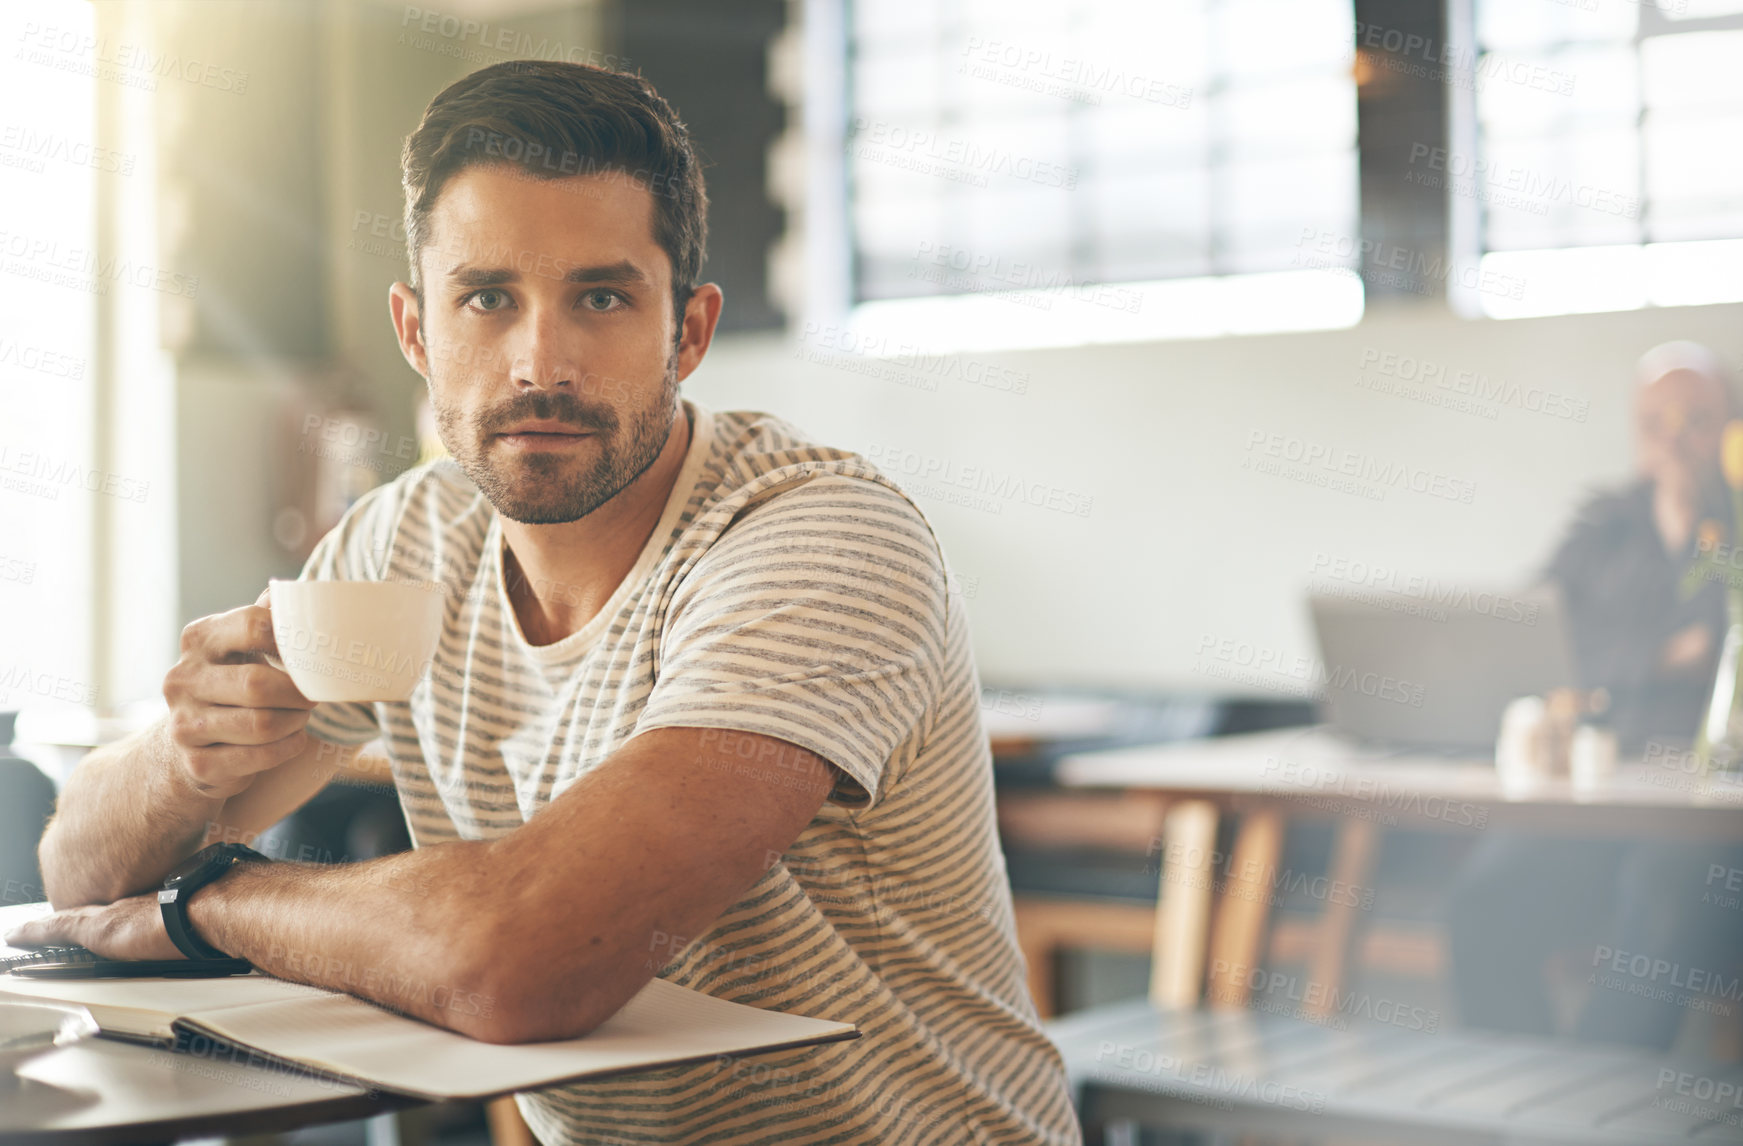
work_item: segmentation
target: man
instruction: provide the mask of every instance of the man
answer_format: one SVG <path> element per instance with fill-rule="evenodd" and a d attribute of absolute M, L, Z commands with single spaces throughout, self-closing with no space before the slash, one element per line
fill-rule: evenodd
<path fill-rule="evenodd" d="M 1557 951 L 1582 950 L 1579 971 L 1588 991 L 1574 1028 L 1578 1038 L 1665 1049 L 1673 1043 L 1692 998 L 1690 992 L 1616 973 L 1603 951 L 1645 956 L 1679 968 L 1678 981 L 1736 980 L 1743 916 L 1725 907 L 1712 876 L 1743 865 L 1743 854 L 1726 847 L 1494 835 L 1479 845 L 1455 882 L 1447 921 L 1460 1014 L 1467 1024 L 1547 1035 L 1556 1028 L 1544 966 Z M 1676 341 L 1650 350 L 1637 365 L 1632 412 L 1638 477 L 1619 491 L 1599 493 L 1586 504 L 1544 573 L 1563 597 L 1582 685 L 1609 692 L 1611 718 L 1624 751 L 1637 757 L 1648 743 L 1681 747 L 1691 742 L 1710 694 L 1726 620 L 1723 585 L 1710 581 L 1684 601 L 1679 584 L 1695 557 L 1700 523 L 1710 521 L 1728 537 L 1733 516 L 1718 462 L 1723 427 L 1735 410 L 1727 367 L 1705 346 Z"/>
<path fill-rule="evenodd" d="M 1728 370 L 1709 349 L 1692 343 L 1672 342 L 1649 351 L 1637 365 L 1633 421 L 1638 477 L 1619 491 L 1600 493 L 1586 504 L 1545 573 L 1559 589 L 1567 609 L 1574 650 L 1584 683 L 1610 693 L 1612 720 L 1625 747 L 1638 752 L 1649 740 L 1687 742 L 1698 726 L 1711 686 L 1726 619 L 1723 586 L 1711 581 L 1685 602 L 1678 586 L 1695 557 L 1698 523 L 1713 520 L 1728 536 L 1733 515 L 1718 464 L 1723 426 L 1734 413 Z"/>
<path fill-rule="evenodd" d="M 918 510 L 869 464 L 761 413 L 710 413 L 677 393 L 707 351 L 723 302 L 717 286 L 701 283 L 706 197 L 696 158 L 670 107 L 640 78 L 565 63 L 518 61 L 483 68 L 437 95 L 403 149 L 411 280 L 391 287 L 389 306 L 404 357 L 425 379 L 450 460 L 420 466 L 362 498 L 310 556 L 305 578 L 439 581 L 448 599 L 435 666 L 408 703 L 311 704 L 263 657 L 276 647 L 265 601 L 191 624 L 164 687 L 172 712 L 147 732 L 86 758 L 70 781 L 40 850 L 55 914 L 12 940 L 76 942 L 117 957 L 175 957 L 151 889 L 203 841 L 258 833 L 306 800 L 364 743 L 384 734 L 415 851 L 344 866 L 242 863 L 193 895 L 186 917 L 202 941 L 272 973 L 362 995 L 487 1042 L 578 1037 L 611 1015 L 654 974 L 727 999 L 858 1023 L 861 1039 L 745 1060 L 722 1060 L 519 1096 L 527 1120 L 545 1142 L 1077 1142 L 1061 1063 L 1028 1000 L 993 817 L 990 765 L 966 623 L 932 532 Z"/>

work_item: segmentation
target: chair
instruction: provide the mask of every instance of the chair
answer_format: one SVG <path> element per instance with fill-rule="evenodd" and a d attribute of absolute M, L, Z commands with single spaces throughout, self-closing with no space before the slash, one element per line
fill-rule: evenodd
<path fill-rule="evenodd" d="M 1364 965 L 1416 974 L 1434 974 L 1443 962 L 1438 942 L 1411 930 L 1381 927 L 1367 934 L 1364 915 L 1355 904 L 1328 902 L 1315 920 L 1291 923 L 1270 935 L 1269 888 L 1236 879 L 1218 904 L 1214 899 L 1209 859 L 1217 836 L 1218 811 L 1206 801 L 1173 801 L 1148 793 L 1043 792 L 1002 796 L 999 808 L 1000 833 L 1005 843 L 1053 849 L 1092 845 L 1136 852 L 1159 859 L 1166 855 L 1200 857 L 1197 866 L 1177 864 L 1162 873 L 1160 905 L 1029 894 L 1014 896 L 1017 935 L 1027 963 L 1031 995 L 1043 1019 L 1058 1013 L 1056 966 L 1058 954 L 1068 948 L 1108 950 L 1134 954 L 1167 950 L 1152 964 L 1152 993 L 1171 1000 L 1196 1001 L 1206 960 L 1212 969 L 1211 998 L 1220 1004 L 1245 1005 L 1248 992 L 1232 969 L 1258 966 L 1269 933 L 1271 958 L 1289 960 L 1311 951 L 1314 982 L 1340 982 L 1350 955 L 1359 955 Z M 1276 866 L 1283 844 L 1283 819 L 1274 812 L 1255 812 L 1243 818 L 1229 870 L 1260 873 Z M 1348 821 L 1339 825 L 1331 875 L 1352 886 L 1366 886 L 1378 846 L 1378 830 L 1368 821 Z"/>
<path fill-rule="evenodd" d="M 1419 1008 L 1371 1007 L 1359 1023 L 1347 1023 L 1339 1001 L 1349 954 L 1361 930 L 1356 906 L 1330 899 L 1319 921 L 1307 979 L 1319 988 L 1294 1015 L 1249 1010 L 1249 968 L 1256 968 L 1268 919 L 1268 887 L 1231 875 L 1218 896 L 1207 877 L 1220 813 L 1208 800 L 1178 799 L 1161 811 L 1165 861 L 1155 918 L 1150 996 L 1073 1014 L 1047 1023 L 1066 1065 L 1088 1142 L 1132 1142 L 1140 1125 L 1386 1141 L 1550 1143 L 1743 1142 L 1743 1105 L 1731 1105 L 1743 1091 L 1743 1065 L 1483 1032 L 1444 1030 Z M 1265 872 L 1278 860 L 1284 827 L 1280 813 L 1260 809 L 1242 817 L 1230 872 Z M 1378 846 L 1378 830 L 1369 820 L 1341 820 L 1329 875 L 1353 885 L 1365 885 Z"/>
<path fill-rule="evenodd" d="M 46 898 L 37 857 L 37 847 L 47 821 L 53 812 L 56 797 L 54 783 L 32 762 L 9 753 L 16 712 L 0 712 L 0 902 L 9 903 L 35 902 Z"/>

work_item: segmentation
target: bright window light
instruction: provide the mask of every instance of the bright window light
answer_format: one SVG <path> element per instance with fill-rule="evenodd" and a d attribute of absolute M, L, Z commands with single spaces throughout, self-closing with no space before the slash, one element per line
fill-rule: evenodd
<path fill-rule="evenodd" d="M 1670 20 L 1707 19 L 1743 14 L 1743 0 L 1642 0 L 1649 7 L 1655 8 Z"/>
<path fill-rule="evenodd" d="M 1304 257 L 1301 237 L 1360 234 L 1351 0 L 1054 0 L 1035 2 L 856 0 L 850 9 L 846 168 L 854 324 L 903 324 L 938 335 L 935 345 L 1052 346 L 1348 325 L 1361 317 L 1362 295 L 1339 261 Z M 1143 298 L 1134 310 L 1107 301 Z"/>
<path fill-rule="evenodd" d="M 890 300 L 861 304 L 851 313 L 850 328 L 857 339 L 889 348 L 891 354 L 919 351 L 937 353 L 1028 347 L 1071 347 L 1098 343 L 1203 338 L 1235 334 L 1345 328 L 1359 323 L 1365 306 L 1361 278 L 1350 270 L 1328 269 L 1073 287 L 1060 291 L 1017 291 L 935 298 Z"/>
<path fill-rule="evenodd" d="M 1483 256 L 1481 270 L 1525 283 L 1520 299 L 1488 294 L 1480 296 L 1484 314 L 1500 319 L 1635 309 L 1645 306 L 1688 306 L 1743 302 L 1743 239 L 1619 246 L 1495 252 Z"/>
<path fill-rule="evenodd" d="M 1663 0 L 1597 5 L 1520 4 L 1513 0 L 1476 0 L 1476 28 L 1482 50 L 1528 61 L 1567 81 L 1559 85 L 1487 83 L 1474 96 L 1483 185 L 1475 188 L 1483 271 L 1525 283 L 1518 296 L 1486 295 L 1478 300 L 1482 312 L 1499 318 L 1743 301 L 1743 153 L 1736 145 L 1743 125 L 1743 0 Z M 1663 18 L 1708 20 L 1706 27 L 1686 31 Z"/>
<path fill-rule="evenodd" d="M 1651 244 L 1645 247 L 1648 302 L 1658 306 L 1704 305 L 1743 301 L 1743 240 Z"/>
<path fill-rule="evenodd" d="M 93 5 L 75 0 L 46 0 L 41 4 L 0 6 L 0 38 L 8 45 L 0 76 L 0 105 L 8 109 L 0 131 L 0 202 L 6 206 L 0 246 L 0 710 L 61 711 L 89 708 L 102 700 L 93 676 L 92 577 L 93 504 L 104 478 L 93 452 L 92 374 L 97 297 L 121 289 L 94 254 L 94 171 L 126 159 L 94 148 L 95 82 L 78 67 L 86 61 L 65 46 L 93 43 Z"/>
<path fill-rule="evenodd" d="M 1483 255 L 1480 268 L 1484 274 L 1505 275 L 1508 282 L 1524 283 L 1518 299 L 1505 292 L 1484 292 L 1479 295 L 1483 312 L 1498 319 L 1635 309 L 1648 304 L 1644 280 L 1644 248 L 1638 245 L 1521 251 L 1493 252 Z"/>

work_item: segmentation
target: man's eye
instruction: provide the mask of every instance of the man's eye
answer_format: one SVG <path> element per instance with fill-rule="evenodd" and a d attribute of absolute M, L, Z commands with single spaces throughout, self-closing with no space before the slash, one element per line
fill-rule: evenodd
<path fill-rule="evenodd" d="M 602 312 L 615 309 L 617 304 L 622 302 L 621 296 L 615 291 L 603 288 L 599 288 L 585 293 L 582 297 L 587 306 L 591 310 Z"/>
<path fill-rule="evenodd" d="M 508 301 L 507 293 L 495 288 L 484 288 L 469 295 L 466 301 L 475 305 L 477 309 L 485 311 L 494 311 L 502 308 Z"/>

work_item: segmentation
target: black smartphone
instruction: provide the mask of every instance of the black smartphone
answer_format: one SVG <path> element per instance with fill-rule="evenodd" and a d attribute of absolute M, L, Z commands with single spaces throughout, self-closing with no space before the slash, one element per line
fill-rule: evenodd
<path fill-rule="evenodd" d="M 67 979 L 79 978 L 146 977 L 201 978 L 247 974 L 253 970 L 252 964 L 244 959 L 138 960 L 99 960 L 57 963 L 44 963 L 12 968 L 10 974 L 27 977 Z"/>

